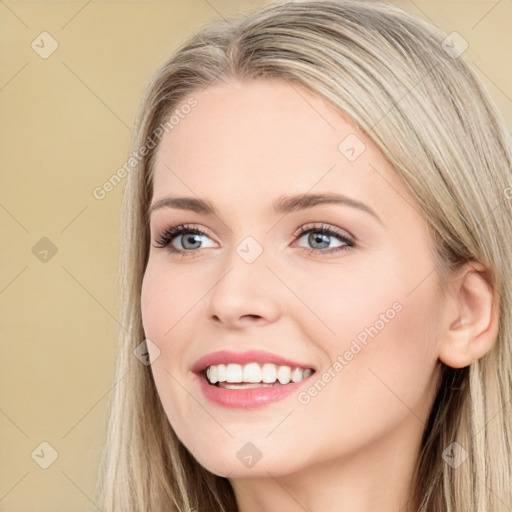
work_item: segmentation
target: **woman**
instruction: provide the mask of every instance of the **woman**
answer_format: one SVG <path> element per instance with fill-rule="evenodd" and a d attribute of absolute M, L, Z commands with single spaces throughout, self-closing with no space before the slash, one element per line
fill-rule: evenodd
<path fill-rule="evenodd" d="M 292 3 L 270 6 L 236 22 L 215 23 L 204 28 L 172 56 L 149 82 L 139 111 L 133 144 L 136 166 L 126 180 L 120 280 L 123 303 L 123 326 L 100 488 L 102 511 L 339 511 L 506 512 L 512 507 L 511 334 L 511 244 L 506 242 L 512 231 L 512 158 L 506 125 L 479 79 L 463 59 L 464 42 L 395 7 L 380 3 L 347 0 Z"/>

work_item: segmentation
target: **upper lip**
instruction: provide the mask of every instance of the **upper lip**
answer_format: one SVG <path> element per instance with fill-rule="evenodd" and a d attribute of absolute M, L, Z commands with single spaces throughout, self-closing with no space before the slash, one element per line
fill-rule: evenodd
<path fill-rule="evenodd" d="M 200 373 L 208 367 L 212 365 L 233 363 L 242 365 L 254 362 L 263 364 L 266 363 L 272 363 L 278 365 L 285 365 L 293 368 L 297 367 L 307 369 L 309 368 L 314 370 L 313 366 L 295 361 L 289 359 L 270 352 L 258 350 L 252 350 L 241 352 L 235 352 L 226 350 L 222 350 L 208 354 L 200 358 L 193 366 L 192 371 L 196 373 Z"/>

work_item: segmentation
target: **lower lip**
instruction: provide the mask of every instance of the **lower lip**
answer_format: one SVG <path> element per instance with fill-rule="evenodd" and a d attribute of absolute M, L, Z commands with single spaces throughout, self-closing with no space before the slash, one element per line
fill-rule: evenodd
<path fill-rule="evenodd" d="M 271 387 L 252 388 L 244 389 L 228 389 L 209 384 L 203 376 L 196 374 L 203 392 L 206 398 L 217 405 L 230 408 L 250 409 L 260 407 L 277 401 L 285 398 L 297 392 L 299 389 L 311 376 L 299 382 L 283 385 L 277 384 Z"/>

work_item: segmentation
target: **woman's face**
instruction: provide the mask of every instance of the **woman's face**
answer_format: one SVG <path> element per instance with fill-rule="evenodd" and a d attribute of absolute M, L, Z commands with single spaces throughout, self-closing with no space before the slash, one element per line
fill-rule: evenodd
<path fill-rule="evenodd" d="M 153 361 L 151 369 L 165 412 L 179 439 L 205 468 L 218 475 L 234 477 L 285 475 L 322 463 L 347 460 L 354 454 L 385 453 L 400 447 L 417 450 L 433 397 L 438 369 L 438 344 L 441 306 L 434 260 L 426 224 L 408 190 L 373 143 L 326 102 L 301 87 L 278 81 L 252 81 L 213 85 L 192 96 L 198 101 L 161 140 L 155 160 L 154 189 L 150 221 L 151 245 L 141 296 L 143 324 Z M 290 197 L 328 194 L 344 196 L 340 202 L 300 202 Z M 177 236 L 164 248 L 161 237 L 169 227 L 186 224 L 188 232 Z M 163 205 L 164 198 L 187 198 L 208 203 L 215 212 L 202 211 L 190 201 Z M 212 364 L 208 375 L 233 382 L 209 384 L 202 370 Z M 244 389 L 233 389 L 240 380 L 255 381 Z"/>

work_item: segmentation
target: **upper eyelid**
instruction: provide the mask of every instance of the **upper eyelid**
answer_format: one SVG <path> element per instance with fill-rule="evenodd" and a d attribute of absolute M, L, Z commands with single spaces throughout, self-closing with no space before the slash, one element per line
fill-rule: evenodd
<path fill-rule="evenodd" d="M 306 235 L 309 231 L 330 231 L 329 236 L 337 236 L 342 239 L 346 239 L 355 245 L 357 238 L 351 234 L 346 230 L 327 223 L 324 221 L 318 221 L 316 222 L 310 222 L 303 224 L 294 230 L 293 235 L 296 239 L 301 238 Z M 179 229 L 182 231 L 172 235 L 170 243 L 186 233 L 189 232 L 197 231 L 197 234 L 207 236 L 215 242 L 218 243 L 214 237 L 210 236 L 207 229 L 190 223 L 181 223 L 164 228 L 161 232 L 156 232 L 155 240 L 157 240 L 165 235 L 168 230 Z"/>
<path fill-rule="evenodd" d="M 356 238 L 346 230 L 323 222 L 317 222 L 321 225 L 313 225 L 316 223 L 307 223 L 301 226 L 294 231 L 294 236 L 301 236 L 311 230 L 322 231 L 331 231 L 333 234 L 347 238 L 355 242 Z"/>

